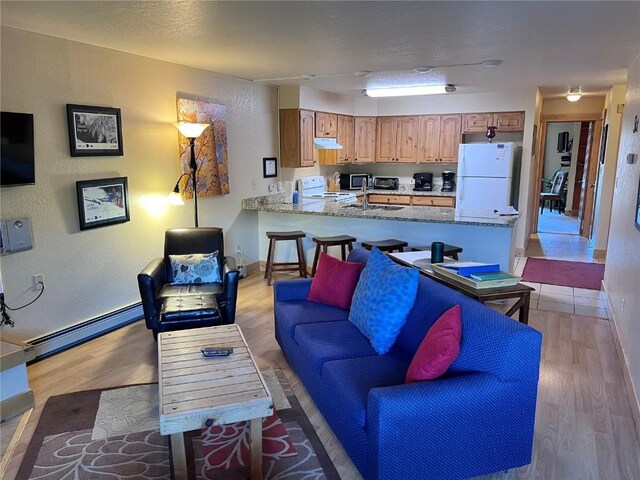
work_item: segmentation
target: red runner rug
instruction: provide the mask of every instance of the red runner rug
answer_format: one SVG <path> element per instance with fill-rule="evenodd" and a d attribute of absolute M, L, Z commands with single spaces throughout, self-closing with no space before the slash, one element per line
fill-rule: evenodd
<path fill-rule="evenodd" d="M 573 262 L 532 258 L 528 258 L 522 276 L 522 281 L 574 287 L 595 290 L 600 290 L 604 272 L 605 265 L 596 263 Z"/>

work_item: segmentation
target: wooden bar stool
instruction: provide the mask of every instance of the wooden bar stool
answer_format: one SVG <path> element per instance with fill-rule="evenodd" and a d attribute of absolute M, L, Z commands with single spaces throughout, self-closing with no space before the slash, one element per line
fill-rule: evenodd
<path fill-rule="evenodd" d="M 454 260 L 459 260 L 458 255 L 460 253 L 462 253 L 463 249 L 457 246 L 451 245 L 445 243 L 444 246 L 444 253 L 443 251 L 444 256 L 452 257 Z M 418 246 L 412 248 L 412 251 L 430 251 L 432 246 Z"/>
<path fill-rule="evenodd" d="M 321 248 L 326 254 L 329 246 L 341 246 L 341 257 L 344 262 L 346 259 L 346 247 L 348 247 L 350 253 L 353 249 L 353 244 L 356 240 L 356 238 L 348 235 L 337 235 L 339 236 L 323 237 L 313 237 L 313 242 L 317 243 L 315 251 L 311 275 L 315 276 Z"/>
<path fill-rule="evenodd" d="M 269 246 L 264 278 L 268 280 L 268 285 L 272 285 L 272 275 L 274 271 L 299 271 L 301 277 L 307 277 L 307 269 L 306 262 L 302 245 L 302 240 L 306 235 L 303 231 L 297 231 L 275 232 L 265 232 L 269 240 Z M 286 240 L 296 240 L 298 262 L 274 262 L 275 250 L 275 242 Z"/>
<path fill-rule="evenodd" d="M 362 242 L 362 247 L 366 248 L 367 250 L 371 250 L 373 246 L 377 247 L 381 251 L 390 253 L 396 250 L 399 252 L 403 252 L 404 248 L 408 246 L 407 242 L 399 240 L 393 239 L 388 239 L 386 240 L 376 241 Z"/>

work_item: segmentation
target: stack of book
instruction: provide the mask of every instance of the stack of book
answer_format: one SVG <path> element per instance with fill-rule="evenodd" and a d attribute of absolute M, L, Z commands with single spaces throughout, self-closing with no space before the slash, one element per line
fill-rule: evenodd
<path fill-rule="evenodd" d="M 474 262 L 445 262 L 447 263 L 432 264 L 433 271 L 437 274 L 477 289 L 488 288 L 492 288 L 517 285 L 521 280 L 521 277 L 514 276 L 506 272 L 500 271 L 500 266 L 497 264 L 490 264 Z"/>

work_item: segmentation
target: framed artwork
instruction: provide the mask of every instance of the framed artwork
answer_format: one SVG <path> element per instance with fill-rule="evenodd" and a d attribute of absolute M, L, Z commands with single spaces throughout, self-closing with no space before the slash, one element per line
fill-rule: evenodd
<path fill-rule="evenodd" d="M 263 178 L 270 178 L 277 177 L 277 158 L 273 157 L 268 158 L 263 158 Z"/>
<path fill-rule="evenodd" d="M 635 225 L 636 229 L 640 231 L 640 178 L 639 181 L 637 196 L 637 201 L 635 213 Z"/>
<path fill-rule="evenodd" d="M 76 184 L 80 229 L 83 230 L 127 222 L 130 221 L 127 177 L 112 178 L 83 181 L 77 181 Z"/>
<path fill-rule="evenodd" d="M 99 107 L 67 104 L 67 114 L 71 157 L 84 156 L 123 156 L 123 150 L 121 126 L 121 112 L 119 108 Z"/>

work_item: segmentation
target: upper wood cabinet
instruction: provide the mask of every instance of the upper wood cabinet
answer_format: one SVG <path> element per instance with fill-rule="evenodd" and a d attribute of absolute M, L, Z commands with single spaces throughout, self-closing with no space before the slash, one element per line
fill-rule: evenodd
<path fill-rule="evenodd" d="M 418 138 L 418 155 L 417 159 L 418 163 L 457 163 L 458 147 L 461 140 L 461 131 L 462 115 L 429 115 L 427 116 L 420 116 L 420 120 Z"/>
<path fill-rule="evenodd" d="M 376 117 L 354 117 L 354 152 L 353 163 L 371 163 L 375 161 L 376 137 Z"/>
<path fill-rule="evenodd" d="M 417 158 L 418 142 L 419 116 L 403 116 L 401 117 L 378 117 L 377 121 L 376 144 L 376 162 L 408 162 L 415 163 Z"/>
<path fill-rule="evenodd" d="M 315 136 L 323 138 L 336 138 L 337 134 L 337 129 L 338 115 L 333 113 L 319 112 L 315 112 Z"/>
<path fill-rule="evenodd" d="M 309 167 L 314 165 L 314 149 L 315 117 L 313 111 L 294 109 L 284 109 L 280 111 L 280 144 L 281 166 L 285 168 Z"/>
<path fill-rule="evenodd" d="M 498 112 L 496 113 L 476 113 L 463 115 L 463 133 L 486 133 L 487 126 L 497 126 L 497 132 L 515 132 L 524 130 L 524 112 Z"/>
<path fill-rule="evenodd" d="M 342 146 L 342 149 L 332 150 L 319 150 L 319 160 L 321 165 L 331 165 L 351 163 L 354 157 L 354 117 L 345 115 L 337 115 L 337 123 L 336 142 Z"/>
<path fill-rule="evenodd" d="M 337 135 L 336 139 L 338 144 L 342 145 L 342 149 L 337 150 L 337 164 L 351 163 L 354 158 L 354 117 L 345 115 L 337 115 Z"/>

